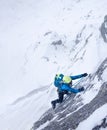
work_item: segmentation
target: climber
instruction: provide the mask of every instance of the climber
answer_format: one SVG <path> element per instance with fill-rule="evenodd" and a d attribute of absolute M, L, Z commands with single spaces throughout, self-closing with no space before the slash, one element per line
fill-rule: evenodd
<path fill-rule="evenodd" d="M 62 103 L 63 102 L 64 94 L 68 94 L 68 92 L 71 92 L 76 93 L 84 91 L 84 87 L 78 88 L 80 89 L 72 88 L 72 80 L 78 79 L 84 77 L 85 77 L 89 74 L 85 73 L 83 74 L 82 74 L 74 76 L 65 76 L 62 74 L 56 74 L 54 81 L 54 83 L 55 87 L 59 88 L 57 89 L 58 95 L 59 98 L 55 100 L 51 101 L 52 107 L 54 110 L 55 108 L 57 103 Z"/>

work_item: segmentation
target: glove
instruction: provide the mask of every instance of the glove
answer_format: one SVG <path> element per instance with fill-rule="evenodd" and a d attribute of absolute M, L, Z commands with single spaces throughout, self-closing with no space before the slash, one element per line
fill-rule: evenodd
<path fill-rule="evenodd" d="M 82 87 L 78 89 L 80 93 L 81 92 L 84 91 L 84 87 Z"/>
<path fill-rule="evenodd" d="M 81 75 L 83 76 L 84 77 L 85 77 L 89 74 L 85 73 Z"/>

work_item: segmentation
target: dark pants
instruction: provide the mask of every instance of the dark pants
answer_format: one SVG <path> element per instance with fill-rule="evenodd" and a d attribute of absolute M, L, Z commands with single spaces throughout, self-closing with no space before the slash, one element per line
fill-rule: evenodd
<path fill-rule="evenodd" d="M 58 92 L 58 99 L 52 101 L 52 105 L 53 103 L 55 107 L 56 105 L 56 103 L 62 103 L 64 98 L 64 94 L 68 94 L 68 91 L 61 91 L 63 92 Z"/>

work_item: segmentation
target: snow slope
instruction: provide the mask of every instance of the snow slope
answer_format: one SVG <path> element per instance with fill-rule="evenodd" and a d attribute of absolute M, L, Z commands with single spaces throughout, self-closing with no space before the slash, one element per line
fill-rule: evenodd
<path fill-rule="evenodd" d="M 106 117 L 107 110 L 106 107 L 107 109 L 107 104 L 104 105 L 95 111 L 88 119 L 81 123 L 80 124 L 78 128 L 75 130 L 81 130 L 85 128 L 85 129 L 90 130 L 102 120 L 100 119 L 104 119 L 102 118 Z M 105 130 L 107 129 L 106 127 Z M 104 130 L 104 129 L 103 128 L 103 130 Z"/>
<path fill-rule="evenodd" d="M 51 107 L 49 102 L 56 97 L 56 89 L 53 85 L 53 79 L 55 74 L 59 72 L 63 73 L 67 75 L 74 74 L 72 75 L 85 72 L 90 73 L 94 73 L 99 66 L 100 63 L 104 60 L 107 55 L 107 44 L 103 42 L 99 29 L 102 23 L 107 11 L 106 4 L 107 6 L 107 1 L 105 0 L 102 1 L 94 0 L 87 1 L 83 0 L 43 0 L 32 0 L 28 1 L 12 0 L 1 0 L 0 5 L 0 57 L 1 61 L 0 70 L 0 114 L 0 129 L 5 130 L 29 130 L 32 126 L 35 121 L 37 121 L 42 114 Z M 84 97 L 84 104 L 89 102 L 96 96 L 98 92 L 100 87 L 99 82 L 95 88 L 87 92 Z M 106 81 L 106 71 L 102 81 Z M 97 84 L 97 78 L 95 83 Z"/>

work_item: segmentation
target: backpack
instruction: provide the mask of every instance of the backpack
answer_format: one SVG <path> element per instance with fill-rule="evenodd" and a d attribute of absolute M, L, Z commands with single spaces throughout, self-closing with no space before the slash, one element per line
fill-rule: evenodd
<path fill-rule="evenodd" d="M 70 84 L 72 83 L 72 78 L 69 76 L 65 76 L 62 74 L 56 74 L 55 78 L 56 78 L 57 81 L 59 81 L 59 83 L 63 84 L 61 83 Z"/>
<path fill-rule="evenodd" d="M 69 84 L 73 81 L 72 80 L 70 76 L 64 76 L 63 78 L 63 82 L 67 84 Z"/>

